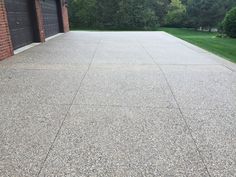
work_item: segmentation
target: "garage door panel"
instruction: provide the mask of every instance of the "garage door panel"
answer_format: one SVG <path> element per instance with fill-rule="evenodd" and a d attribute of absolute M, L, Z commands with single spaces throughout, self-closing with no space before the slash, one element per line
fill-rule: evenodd
<path fill-rule="evenodd" d="M 55 0 L 41 0 L 41 4 L 43 16 L 45 32 L 46 37 L 49 37 L 56 34 L 60 32 L 59 21 L 58 8 L 57 1 Z"/>
<path fill-rule="evenodd" d="M 7 11 L 8 10 L 12 12 L 16 11 L 19 12 L 24 12 L 25 9 L 28 8 L 28 2 L 24 0 L 5 0 L 5 3 L 7 7 Z"/>
<path fill-rule="evenodd" d="M 33 36 L 30 40 L 29 36 L 27 39 L 24 34 L 27 33 L 25 30 L 26 29 L 17 29 L 19 30 L 11 31 L 12 42 L 13 44 L 17 44 L 19 45 L 15 46 L 15 49 L 29 44 L 30 43 L 32 43 L 34 39 Z M 28 32 L 29 34 L 30 32 L 30 31 Z"/>
<path fill-rule="evenodd" d="M 25 13 L 26 14 L 20 14 L 16 13 L 14 14 L 10 14 L 8 15 L 9 19 L 8 21 L 11 25 L 11 28 L 12 30 L 17 29 L 22 27 L 27 28 L 28 28 L 32 29 L 32 25 L 31 27 L 32 23 L 29 20 L 27 16 L 29 15 Z"/>
<path fill-rule="evenodd" d="M 34 34 L 32 18 L 32 8 L 30 0 L 5 0 L 5 2 L 7 13 L 9 27 L 13 46 L 14 49 L 27 45 L 33 42 L 34 42 Z"/>

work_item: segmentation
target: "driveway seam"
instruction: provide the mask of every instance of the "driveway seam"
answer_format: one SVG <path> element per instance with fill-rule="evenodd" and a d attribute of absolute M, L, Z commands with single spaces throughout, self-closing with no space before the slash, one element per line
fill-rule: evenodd
<path fill-rule="evenodd" d="M 110 104 L 106 105 L 92 104 L 82 104 L 78 103 L 80 104 L 72 104 L 72 106 L 83 106 L 100 107 L 115 107 L 138 108 L 149 108 L 166 109 L 180 109 L 177 107 L 163 107 L 159 106 L 161 107 L 155 106 L 133 106 L 117 105 L 108 105 Z M 200 108 L 195 108 L 197 109 L 191 108 L 181 108 L 181 110 L 190 110 L 199 111 L 197 110 L 202 111 L 215 111 L 219 110 L 226 111 L 230 111 L 233 109 L 225 108 L 210 109 Z M 56 106 L 70 106 L 70 104 L 54 104 L 40 103 L 36 103 L 39 105 Z M 5 104 L 0 104 L 0 108 L 2 106 L 14 105 L 18 105 L 18 104 L 14 104 L 9 103 Z M 21 103 L 23 104 L 19 104 L 21 105 L 30 105 L 30 103 Z"/>
<path fill-rule="evenodd" d="M 178 107 L 174 106 L 170 107 L 166 106 L 168 107 L 148 106 L 133 106 L 117 105 L 108 105 L 110 104 L 106 105 L 92 104 L 74 104 L 71 106 L 80 106 L 101 107 L 118 107 L 123 108 L 121 107 L 126 108 L 148 108 L 152 109 L 150 108 L 156 109 L 154 108 L 159 109 L 179 109 Z M 226 111 L 230 111 L 233 109 L 225 108 L 210 109 L 200 108 L 196 109 L 192 108 L 180 108 L 182 110 L 187 110 L 192 111 L 190 110 L 199 111 L 215 111 L 219 110 Z"/>
<path fill-rule="evenodd" d="M 146 52 L 156 65 L 161 71 L 165 79 L 167 84 L 174 99 L 177 105 L 179 111 L 183 120 L 185 123 L 189 131 L 189 135 L 190 135 L 192 139 L 196 149 L 203 164 L 207 173 L 210 176 L 208 177 L 212 177 L 211 176 L 208 169 L 203 156 L 197 144 L 197 143 L 192 134 L 192 130 L 187 122 L 178 102 L 171 87 L 165 74 L 165 73 L 160 66 L 154 59 L 152 56 L 147 50 L 140 42 L 139 44 L 141 45 L 145 52 Z"/>
<path fill-rule="evenodd" d="M 78 71 L 75 69 L 62 69 L 64 68 L 58 69 L 31 69 L 23 68 L 11 67 L 13 68 L 9 67 L 8 69 L 10 70 L 23 71 Z M 85 67 L 87 65 L 80 65 L 78 68 L 78 69 L 82 67 Z"/>
<path fill-rule="evenodd" d="M 73 106 L 86 106 L 90 107 L 88 106 L 93 107 L 112 107 L 127 108 L 151 108 L 156 109 L 154 108 L 159 109 L 179 109 L 176 107 L 166 107 L 150 106 L 133 106 L 117 105 L 106 105 L 90 104 L 73 104 Z"/>
<path fill-rule="evenodd" d="M 78 94 L 84 80 L 89 71 L 92 64 L 94 60 L 94 58 L 98 49 L 99 46 L 102 40 L 100 40 L 97 44 L 97 45 L 94 52 L 93 53 L 92 57 L 87 69 L 84 74 L 81 80 L 77 90 L 75 93 L 67 111 L 65 116 L 64 117 L 56 134 L 50 146 L 45 158 L 42 163 L 40 167 L 39 171 L 37 175 L 37 177 L 39 177 L 39 176 L 41 173 L 47 159 L 48 159 L 49 155 L 52 150 L 55 143 L 65 122 L 65 121 L 68 116 L 71 109 L 73 105 L 73 103 L 77 95 Z"/>

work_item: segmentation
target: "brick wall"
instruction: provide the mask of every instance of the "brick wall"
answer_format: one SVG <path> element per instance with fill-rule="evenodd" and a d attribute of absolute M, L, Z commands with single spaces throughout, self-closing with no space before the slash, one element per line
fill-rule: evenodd
<path fill-rule="evenodd" d="M 69 26 L 68 11 L 66 5 L 64 2 L 65 2 L 65 0 L 61 0 L 61 7 L 62 13 L 61 11 L 62 16 L 63 30 L 63 32 L 68 32 L 69 30 Z"/>
<path fill-rule="evenodd" d="M 13 55 L 13 50 L 11 42 L 9 29 L 8 26 L 8 22 L 5 8 L 4 1 L 5 0 L 0 0 L 0 60 L 1 60 Z"/>
<path fill-rule="evenodd" d="M 40 0 L 35 0 L 36 17 L 37 19 L 37 28 L 38 28 L 37 30 L 39 34 L 38 33 L 39 38 L 39 42 L 45 42 L 45 35 L 43 23 L 43 16 L 40 3 Z"/>

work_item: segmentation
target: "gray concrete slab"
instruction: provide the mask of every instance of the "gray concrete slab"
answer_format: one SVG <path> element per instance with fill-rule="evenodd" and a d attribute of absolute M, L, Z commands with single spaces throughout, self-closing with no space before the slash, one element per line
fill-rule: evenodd
<path fill-rule="evenodd" d="M 126 106 L 159 107 L 176 107 L 175 101 L 168 86 L 164 77 L 160 69 L 153 65 L 100 65 L 94 64 L 90 69 L 75 100 L 74 104 L 102 105 Z"/>
<path fill-rule="evenodd" d="M 154 46 L 153 44 L 146 44 L 144 43 L 143 45 L 148 52 L 158 64 L 163 65 L 202 65 L 200 64 L 209 65 L 214 65 L 219 64 L 213 59 L 207 55 L 202 53 L 200 53 L 190 49 L 187 47 L 181 44 L 171 44 L 167 46 L 168 45 L 159 44 Z M 187 52 L 182 52 L 184 51 L 189 51 Z"/>
<path fill-rule="evenodd" d="M 66 176 L 70 174 L 69 176 L 208 176 L 192 140 L 178 110 L 166 109 L 127 108 L 109 107 L 73 106 L 69 116 L 66 121 L 53 150 L 48 158 L 42 171 L 41 176 Z"/>
<path fill-rule="evenodd" d="M 64 50 L 63 46 L 57 45 L 56 44 L 57 48 L 54 49 L 50 48 L 50 44 L 43 44 L 47 46 L 38 46 L 29 50 L 23 52 L 13 57 L 13 60 L 18 63 L 23 63 L 42 64 L 46 65 L 59 64 L 64 64 L 64 65 L 68 64 L 81 65 L 85 65 L 90 63 L 97 45 L 96 44 L 86 45 L 74 44 L 69 47 L 71 48 L 65 48 Z M 63 50 L 64 52 L 61 51 Z"/>
<path fill-rule="evenodd" d="M 201 53 L 208 57 L 210 59 L 215 61 L 215 62 L 227 67 L 231 70 L 235 72 L 236 72 L 236 64 L 229 61 L 223 58 L 212 53 L 207 51 L 192 44 L 178 38 L 167 33 L 164 34 L 166 39 L 169 38 L 167 39 L 172 39 L 173 41 L 171 42 L 175 41 L 175 43 L 180 43 L 185 46 L 189 49 L 190 49 L 197 52 L 197 53 Z"/>
<path fill-rule="evenodd" d="M 154 61 L 152 60 L 146 52 L 144 52 L 142 47 L 139 43 L 135 42 L 131 42 L 123 43 L 125 42 L 121 40 L 119 41 L 114 41 L 112 42 L 108 40 L 102 40 L 101 44 L 99 46 L 95 56 L 93 64 L 144 64 L 155 65 Z"/>
<path fill-rule="evenodd" d="M 83 46 L 79 46 L 75 45 L 78 47 L 70 49 L 64 49 L 60 48 L 53 50 L 49 47 L 45 48 L 38 48 L 40 49 L 35 48 L 30 51 L 26 51 L 16 56 L 14 56 L 15 60 L 17 60 L 19 64 L 20 63 L 49 64 L 73 64 L 80 65 L 89 64 L 93 55 L 94 50 L 95 52 L 96 45 L 90 46 L 92 48 L 88 48 L 87 45 Z M 65 50 L 62 54 L 61 50 Z"/>
<path fill-rule="evenodd" d="M 88 67 L 78 67 L 77 70 L 64 70 L 59 67 L 59 70 L 55 67 L 48 70 L 43 69 L 39 67 L 35 69 L 32 65 L 28 70 L 26 65 L 25 69 L 9 69 L 8 70 L 4 69 L 0 71 L 0 105 L 15 104 L 25 103 L 28 104 L 34 103 L 45 104 L 70 104 L 78 88 L 87 68 Z"/>
<path fill-rule="evenodd" d="M 0 106 L 0 150 L 0 176 L 4 177 L 7 176 L 21 176 L 28 177 L 37 176 L 37 174 L 40 169 L 41 165 L 46 157 L 48 150 L 51 145 L 60 126 L 67 112 L 68 106 L 41 105 L 25 104 L 18 104 L 16 105 L 6 105 Z"/>
<path fill-rule="evenodd" d="M 226 67 L 217 65 L 213 66 L 209 66 L 161 66 L 162 70 L 163 69 L 168 81 L 181 108 L 200 109 L 221 109 L 223 108 L 232 110 L 236 110 L 236 74 L 227 68 Z"/>
<path fill-rule="evenodd" d="M 235 64 L 228 62 L 217 56 L 163 32 L 96 32 L 78 31 L 65 34 L 0 62 L 0 176 L 27 176 L 31 177 L 38 176 L 179 176 L 236 176 L 235 167 L 235 152 L 236 146 L 235 137 L 236 83 Z"/>
<path fill-rule="evenodd" d="M 197 145 L 204 157 L 204 161 L 205 161 L 211 176 L 224 176 L 231 177 L 235 176 L 236 172 L 236 114 L 235 110 L 224 110 L 183 110 L 185 116 L 189 126 L 190 126 L 193 136 L 196 141 Z"/>

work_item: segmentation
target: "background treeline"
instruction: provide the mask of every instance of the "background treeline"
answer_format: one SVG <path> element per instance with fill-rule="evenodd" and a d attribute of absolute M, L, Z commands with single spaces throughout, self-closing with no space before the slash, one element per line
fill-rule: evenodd
<path fill-rule="evenodd" d="M 70 23 L 72 28 L 102 29 L 125 30 L 150 30 L 155 29 L 160 26 L 179 27 L 199 28 L 207 30 L 217 27 L 221 28 L 221 24 L 227 12 L 235 6 L 236 6 L 236 0 L 69 0 L 69 7 Z"/>

